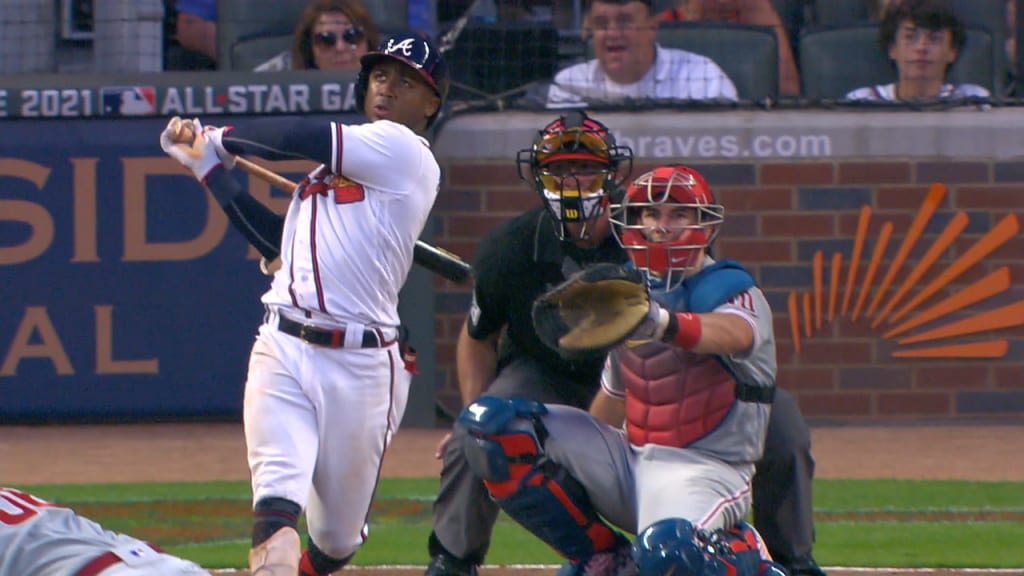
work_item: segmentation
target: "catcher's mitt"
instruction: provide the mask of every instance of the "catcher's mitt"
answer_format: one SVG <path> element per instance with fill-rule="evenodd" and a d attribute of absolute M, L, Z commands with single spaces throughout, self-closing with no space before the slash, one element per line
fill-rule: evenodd
<path fill-rule="evenodd" d="M 604 263 L 585 269 L 538 298 L 533 305 L 532 313 L 535 329 L 540 339 L 553 349 L 569 353 L 607 350 L 627 339 L 647 316 L 650 306 L 648 290 L 642 276 L 638 271 L 614 264 Z"/>

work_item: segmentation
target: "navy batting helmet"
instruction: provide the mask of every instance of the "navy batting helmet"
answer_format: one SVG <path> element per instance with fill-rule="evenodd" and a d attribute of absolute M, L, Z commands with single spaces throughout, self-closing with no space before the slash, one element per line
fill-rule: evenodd
<path fill-rule="evenodd" d="M 428 118 L 427 127 L 429 128 L 438 115 L 446 100 L 450 84 L 449 70 L 443 56 L 429 40 L 416 34 L 406 33 L 397 33 L 383 40 L 376 51 L 368 53 L 360 58 L 361 68 L 356 81 L 356 105 L 362 113 L 369 81 L 369 73 L 375 65 L 387 59 L 394 59 L 406 64 L 419 72 L 422 77 L 432 88 L 441 101 L 438 111 Z"/>

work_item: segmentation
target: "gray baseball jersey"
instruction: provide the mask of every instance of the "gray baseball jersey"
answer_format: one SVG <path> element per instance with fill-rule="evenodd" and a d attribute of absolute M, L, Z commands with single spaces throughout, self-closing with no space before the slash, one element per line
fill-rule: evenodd
<path fill-rule="evenodd" d="M 621 529 L 634 533 L 661 519 L 685 518 L 702 528 L 715 529 L 733 526 L 746 516 L 751 502 L 750 480 L 754 472 L 754 463 L 761 455 L 771 404 L 752 402 L 735 402 L 722 421 L 709 432 L 684 447 L 649 444 L 635 447 L 629 443 L 625 430 L 613 428 L 597 421 L 584 411 L 562 406 L 549 406 L 549 413 L 542 419 L 549 433 L 545 448 L 549 457 L 562 465 L 585 486 L 598 512 Z M 771 310 L 761 291 L 754 287 L 738 294 L 713 310 L 717 313 L 734 314 L 748 322 L 755 334 L 749 351 L 722 359 L 729 370 L 747 385 L 769 387 L 774 385 L 776 362 Z M 613 397 L 626 398 L 626 387 L 611 357 L 603 377 L 602 390 Z"/>
<path fill-rule="evenodd" d="M 132 537 L 106 530 L 96 522 L 78 515 L 70 509 L 47 502 L 35 496 L 10 488 L 0 487 L 0 574 L 24 576 L 75 576 L 82 574 L 109 576 L 210 576 L 209 572 L 190 562 L 158 551 L 146 543 Z M 105 566 L 100 572 L 89 570 L 82 572 L 88 566 L 94 567 Z"/>

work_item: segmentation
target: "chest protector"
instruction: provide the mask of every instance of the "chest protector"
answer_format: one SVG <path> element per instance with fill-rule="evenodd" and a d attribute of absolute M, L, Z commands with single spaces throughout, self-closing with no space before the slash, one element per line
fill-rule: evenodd
<path fill-rule="evenodd" d="M 629 441 L 636 446 L 654 444 L 675 447 L 685 447 L 709 433 L 724 419 L 736 401 L 738 388 L 743 386 L 718 356 L 694 353 L 666 343 L 652 342 L 633 347 L 619 347 L 616 352 L 626 391 L 626 422 Z M 686 279 L 680 287 L 658 296 L 671 311 L 700 313 L 709 312 L 756 284 L 749 273 L 734 261 L 721 260 L 703 269 L 697 274 Z"/>

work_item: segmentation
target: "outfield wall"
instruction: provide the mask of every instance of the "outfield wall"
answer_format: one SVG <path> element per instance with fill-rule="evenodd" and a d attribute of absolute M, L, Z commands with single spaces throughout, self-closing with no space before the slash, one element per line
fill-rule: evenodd
<path fill-rule="evenodd" d="M 795 392 L 807 417 L 858 419 L 984 417 L 1024 414 L 1024 327 L 904 344 L 882 334 L 989 274 L 1007 268 L 1010 285 L 984 300 L 901 334 L 903 338 L 1024 300 L 1024 236 L 1012 229 L 1024 214 L 1024 115 L 1019 109 L 925 112 L 849 110 L 607 113 L 599 115 L 623 143 L 633 146 L 639 159 L 635 176 L 659 163 L 687 162 L 702 170 L 726 207 L 726 220 L 718 247 L 719 254 L 748 263 L 767 294 L 775 312 L 780 385 Z M 460 254 L 471 254 L 477 239 L 491 226 L 537 202 L 537 195 L 517 177 L 513 157 L 550 118 L 544 114 L 508 113 L 458 118 L 444 127 L 436 147 L 449 175 L 448 186 L 436 208 L 439 223 L 433 234 L 440 244 Z M 438 390 L 446 405 L 459 403 L 453 365 L 455 341 L 471 296 L 467 290 L 437 282 Z M 943 182 L 949 189 L 887 291 L 880 296 L 872 314 L 867 313 L 933 182 Z M 995 227 L 993 242 L 1006 241 L 891 325 L 887 320 Z M 937 261 L 873 329 L 872 325 L 907 276 L 959 210 L 968 221 Z M 843 313 L 851 261 L 864 205 L 870 207 L 856 275 Z M 861 306 L 857 306 L 875 247 L 887 222 L 893 227 Z M 833 254 L 841 257 L 836 302 L 829 322 L 829 292 Z M 896 358 L 893 354 L 937 348 L 938 358 Z M 797 351 L 788 307 L 793 293 L 801 351 Z M 951 357 L 975 347 L 996 358 L 972 359 Z M 994 314 L 1002 319 L 1023 317 L 1019 306 Z M 822 251 L 819 289 L 815 291 L 815 252 Z"/>
<path fill-rule="evenodd" d="M 255 257 L 199 185 L 160 151 L 156 139 L 168 114 L 197 115 L 216 124 L 239 122 L 255 113 L 308 114 L 354 121 L 346 96 L 351 80 L 296 74 L 277 76 L 241 74 L 163 75 L 141 79 L 95 77 L 86 84 L 73 77 L 19 78 L 0 89 L 0 414 L 0 420 L 237 416 L 248 351 L 263 311 L 258 300 L 268 281 L 256 269 Z M 864 418 L 1017 415 L 1024 413 L 1024 330 L 1018 327 L 980 336 L 982 341 L 1006 339 L 1006 351 L 995 359 L 894 359 L 891 352 L 901 347 L 850 316 L 881 225 L 891 220 L 894 232 L 876 276 L 881 277 L 933 180 L 950 188 L 910 258 L 915 262 L 959 209 L 970 221 L 923 280 L 927 282 L 1008 216 L 1024 217 L 1024 132 L 1019 108 L 953 112 L 765 111 L 605 113 L 600 116 L 640 157 L 635 174 L 661 161 L 688 161 L 703 169 L 728 209 L 719 252 L 750 264 L 776 309 L 781 385 L 796 391 L 808 416 Z M 545 113 L 506 112 L 456 116 L 442 126 L 435 145 L 447 180 L 424 237 L 467 257 L 488 228 L 537 202 L 536 194 L 517 178 L 513 157 L 553 115 Z M 455 338 L 469 301 L 468 289 L 442 282 L 416 267 L 403 294 L 402 313 L 422 358 L 406 423 L 433 424 L 435 396 L 451 408 L 458 404 L 453 368 Z M 813 303 L 814 251 L 823 250 L 826 295 L 830 255 L 842 254 L 844 279 L 864 204 L 872 210 L 848 316 L 814 326 L 797 353 L 787 312 L 791 289 L 801 312 L 804 295 Z M 1018 232 L 916 309 L 922 310 L 965 285 L 1007 266 L 1011 281 L 1008 289 L 957 314 L 967 316 L 1022 300 L 1024 241 Z M 255 194 L 283 211 L 288 199 L 260 181 L 239 175 Z M 307 165 L 288 163 L 274 168 L 295 178 Z M 964 343 L 962 338 L 925 343 L 930 346 Z"/>

